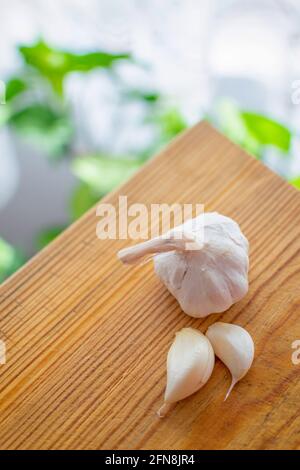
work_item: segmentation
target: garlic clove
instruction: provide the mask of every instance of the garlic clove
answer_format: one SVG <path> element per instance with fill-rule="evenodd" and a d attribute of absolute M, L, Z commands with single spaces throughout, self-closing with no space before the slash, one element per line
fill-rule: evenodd
<path fill-rule="evenodd" d="M 244 377 L 250 368 L 254 357 L 254 344 L 251 336 L 245 329 L 237 325 L 220 322 L 216 322 L 208 328 L 206 335 L 210 341 L 217 357 L 227 366 L 231 373 L 232 377 L 232 381 L 224 401 L 227 399 L 236 383 Z"/>
<path fill-rule="evenodd" d="M 209 340 L 200 332 L 192 328 L 184 328 L 176 333 L 175 339 L 168 353 L 167 362 L 167 383 L 163 405 L 158 412 L 158 417 L 164 417 L 173 404 L 189 396 L 199 390 L 208 380 L 211 375 L 215 361 L 214 352 Z"/>

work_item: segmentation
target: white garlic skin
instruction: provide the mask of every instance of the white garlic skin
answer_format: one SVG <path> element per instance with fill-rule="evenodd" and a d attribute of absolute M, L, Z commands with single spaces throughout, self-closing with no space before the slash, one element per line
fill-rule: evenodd
<path fill-rule="evenodd" d="M 249 244 L 236 222 L 229 218 L 215 212 L 202 214 L 193 220 L 193 228 L 191 219 L 181 226 L 187 232 L 191 231 L 197 242 L 197 226 L 199 226 L 199 233 L 201 233 L 200 225 L 204 223 L 204 245 L 200 250 L 186 251 L 172 251 L 156 255 L 154 259 L 155 272 L 179 303 L 183 311 L 190 316 L 199 318 L 208 316 L 209 314 L 222 312 L 226 310 L 233 304 L 242 299 L 248 291 L 248 273 L 249 263 L 248 252 Z"/>
<path fill-rule="evenodd" d="M 200 332 L 192 328 L 184 328 L 176 333 L 175 339 L 168 353 L 167 362 L 167 383 L 164 400 L 164 404 L 157 414 L 162 417 L 166 414 L 171 404 L 175 403 L 189 396 L 199 390 L 208 380 L 213 370 L 215 361 L 215 357 L 213 349 L 208 339 Z"/>
<path fill-rule="evenodd" d="M 248 241 L 241 231 L 239 225 L 231 219 L 216 212 L 200 214 L 197 218 L 189 220 L 182 225 L 176 227 L 164 235 L 122 250 L 118 253 L 119 259 L 126 264 L 136 264 L 142 262 L 142 258 L 153 256 L 155 272 L 171 293 L 178 301 L 183 311 L 190 316 L 199 318 L 208 316 L 209 314 L 222 312 L 228 309 L 231 305 L 244 297 L 248 290 L 248 273 L 249 263 L 248 250 L 249 246 Z M 191 242 L 199 248 L 191 250 L 190 246 Z M 177 238 L 179 233 L 182 239 Z"/>
<path fill-rule="evenodd" d="M 251 336 L 245 329 L 237 325 L 220 322 L 216 322 L 208 328 L 206 334 L 212 345 L 216 355 L 227 367 L 230 371 L 232 376 L 232 383 L 226 395 L 225 400 L 227 399 L 235 384 L 245 376 L 252 364 L 254 357 L 254 344 Z"/>

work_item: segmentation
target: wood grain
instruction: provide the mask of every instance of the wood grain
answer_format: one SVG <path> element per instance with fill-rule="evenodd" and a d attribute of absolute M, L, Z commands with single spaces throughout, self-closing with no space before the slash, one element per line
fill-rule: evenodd
<path fill-rule="evenodd" d="M 206 210 L 216 210 L 237 220 L 249 239 L 251 249 L 250 290 L 245 298 L 222 315 L 214 315 L 202 320 L 193 319 L 183 314 L 175 300 L 154 275 L 151 264 L 132 268 L 121 265 L 114 254 L 129 243 L 125 240 L 98 240 L 96 236 L 97 217 L 94 208 L 0 288 L 0 339 L 5 340 L 7 348 L 7 364 L 0 366 L 0 449 L 7 449 L 256 449 L 291 449 L 300 447 L 300 366 L 292 363 L 292 342 L 300 337 L 300 193 L 220 135 L 207 124 L 201 123 L 177 139 L 117 192 L 107 197 L 106 201 L 117 204 L 119 194 L 127 195 L 129 203 L 204 203 Z M 158 420 L 156 412 L 164 396 L 166 354 L 177 329 L 190 325 L 204 332 L 209 325 L 219 319 L 245 326 L 253 336 L 256 346 L 256 357 L 251 371 L 236 387 L 227 402 L 222 402 L 230 380 L 226 368 L 217 361 L 212 377 L 206 386 L 193 396 L 181 402 L 165 420 Z"/>

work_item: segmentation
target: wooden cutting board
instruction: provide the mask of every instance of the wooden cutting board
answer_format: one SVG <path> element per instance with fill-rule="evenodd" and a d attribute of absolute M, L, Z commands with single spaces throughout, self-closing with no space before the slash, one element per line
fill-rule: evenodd
<path fill-rule="evenodd" d="M 116 251 L 132 242 L 124 240 L 97 240 L 96 227 L 98 220 L 94 208 L 2 286 L 0 292 L 0 339 L 7 344 L 7 364 L 0 366 L 0 449 L 212 449 L 288 449 L 300 447 L 300 365 L 292 363 L 292 343 L 300 338 L 300 193 L 218 133 L 205 123 L 201 123 L 181 136 L 149 163 L 125 185 L 104 200 L 117 205 L 119 194 L 128 196 L 128 203 L 204 203 L 206 210 L 216 210 L 237 220 L 250 242 L 250 290 L 245 298 L 223 314 L 212 315 L 205 319 L 193 319 L 183 313 L 175 300 L 154 275 L 151 263 L 138 267 L 125 267 L 117 260 Z M 256 356 L 251 371 L 236 387 L 225 404 L 223 399 L 231 378 L 224 365 L 217 361 L 212 377 L 205 387 L 193 396 L 179 403 L 170 415 L 163 420 L 157 419 L 156 412 L 162 401 L 166 378 L 165 365 L 167 352 L 176 332 L 183 327 L 192 326 L 205 332 L 208 326 L 218 320 L 237 323 L 247 328 L 255 340 Z"/>

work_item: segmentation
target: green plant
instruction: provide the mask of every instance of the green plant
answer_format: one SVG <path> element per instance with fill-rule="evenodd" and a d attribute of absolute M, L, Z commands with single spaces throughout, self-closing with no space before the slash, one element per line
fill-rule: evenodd
<path fill-rule="evenodd" d="M 239 109 L 231 100 L 222 100 L 218 108 L 217 117 L 215 121 L 220 130 L 232 140 L 239 145 L 260 159 L 263 158 L 264 149 L 268 146 L 272 146 L 277 148 L 284 154 L 288 154 L 291 146 L 292 134 L 290 130 L 285 126 L 266 116 L 251 112 Z"/>
<path fill-rule="evenodd" d="M 79 53 L 53 47 L 41 39 L 31 45 L 20 45 L 18 50 L 23 62 L 21 69 L 6 81 L 6 106 L 0 106 L 0 126 L 7 126 L 16 135 L 41 151 L 53 163 L 65 158 L 69 161 L 70 169 L 78 180 L 78 184 L 70 195 L 69 208 L 69 223 L 81 216 L 103 196 L 128 179 L 141 165 L 174 137 L 188 127 L 187 122 L 180 110 L 154 89 L 133 88 L 121 79 L 115 66 L 121 61 L 140 66 L 128 53 L 110 53 L 101 50 Z M 107 148 L 89 149 L 83 154 L 76 151 L 76 128 L 71 107 L 65 98 L 65 81 L 71 73 L 88 73 L 94 70 L 104 71 L 115 87 L 116 98 L 119 102 L 120 108 L 127 103 L 141 103 L 144 108 L 144 116 L 140 125 L 150 126 L 153 131 L 153 141 L 132 154 L 116 155 Z M 216 116 L 207 118 L 232 140 L 263 161 L 265 149 L 271 145 L 286 156 L 290 153 L 292 134 L 290 130 L 283 125 L 265 116 L 239 109 L 232 101 L 224 100 L 217 111 Z M 0 282 L 21 265 L 25 258 L 15 249 L 0 238 Z M 36 249 L 41 249 L 59 235 L 66 226 L 55 226 L 44 229 L 36 238 Z M 300 177 L 290 182 L 300 189 Z"/>
<path fill-rule="evenodd" d="M 239 109 L 237 105 L 231 100 L 223 99 L 218 108 L 216 117 L 209 116 L 207 119 L 215 125 L 230 139 L 260 160 L 265 161 L 265 150 L 270 147 L 277 149 L 279 155 L 283 158 L 288 158 L 292 157 L 291 153 L 292 141 L 295 135 L 291 130 L 284 125 L 266 116 L 252 112 Z M 300 176 L 288 180 L 292 185 L 300 190 Z"/>
<path fill-rule="evenodd" d="M 0 108 L 0 126 L 8 126 L 16 135 L 41 151 L 52 161 L 58 161 L 63 158 L 69 158 L 70 169 L 79 181 L 70 197 L 70 222 L 81 216 L 103 196 L 127 179 L 156 151 L 187 125 L 178 110 L 167 105 L 160 94 L 153 90 L 133 89 L 121 80 L 114 68 L 115 64 L 120 61 L 134 62 L 128 53 L 113 54 L 103 51 L 94 51 L 86 53 L 77 53 L 53 47 L 41 40 L 31 45 L 19 45 L 18 50 L 23 62 L 19 72 L 8 79 L 6 89 L 6 106 Z M 128 156 L 115 156 L 100 147 L 97 152 L 81 154 L 77 153 L 74 144 L 76 133 L 72 111 L 65 99 L 65 79 L 72 73 L 87 73 L 96 69 L 105 70 L 115 84 L 121 105 L 125 102 L 143 102 L 145 106 L 145 122 L 156 128 L 157 137 L 151 146 L 147 146 L 139 152 Z M 23 258 L 19 256 L 18 251 L 3 241 L 2 246 L 2 258 L 1 279 L 10 274 L 13 270 L 21 265 Z M 40 250 L 59 235 L 66 226 L 56 226 L 46 228 L 36 236 L 36 248 Z"/>
<path fill-rule="evenodd" d="M 300 190 L 300 175 L 299 177 L 291 179 L 290 182 L 294 187 Z"/>
<path fill-rule="evenodd" d="M 61 226 L 57 226 L 48 228 L 41 231 L 38 235 L 36 241 L 36 245 L 38 250 L 40 250 L 44 248 L 66 229 L 67 228 L 66 224 Z"/>
<path fill-rule="evenodd" d="M 126 53 L 118 54 L 114 54 L 101 51 L 95 51 L 84 54 L 76 53 L 51 47 L 41 40 L 31 46 L 27 46 L 23 45 L 18 48 L 26 64 L 38 71 L 43 77 L 47 79 L 52 86 L 54 91 L 59 95 L 63 96 L 63 83 L 65 78 L 69 73 L 76 72 L 88 72 L 96 68 L 111 68 L 116 61 L 123 59 L 130 59 L 130 55 Z"/>
<path fill-rule="evenodd" d="M 7 106 L 1 108 L 0 124 L 9 126 L 19 135 L 51 157 L 58 158 L 70 153 L 74 137 L 74 127 L 72 113 L 64 98 L 64 81 L 68 75 L 75 72 L 86 73 L 95 69 L 106 69 L 112 73 L 114 65 L 119 60 L 131 60 L 130 55 L 126 53 L 114 54 L 101 51 L 95 51 L 84 54 L 67 51 L 49 46 L 42 39 L 32 45 L 21 45 L 18 49 L 24 64 L 18 74 L 7 80 L 6 95 Z"/>
<path fill-rule="evenodd" d="M 20 251 L 15 248 L 5 241 L 4 239 L 0 238 L 0 283 L 7 277 L 14 273 L 18 269 L 21 267 L 25 260 L 25 258 Z"/>

